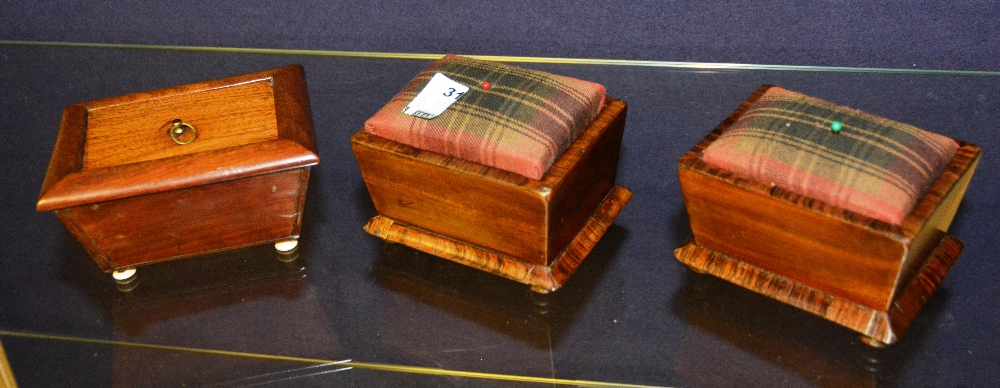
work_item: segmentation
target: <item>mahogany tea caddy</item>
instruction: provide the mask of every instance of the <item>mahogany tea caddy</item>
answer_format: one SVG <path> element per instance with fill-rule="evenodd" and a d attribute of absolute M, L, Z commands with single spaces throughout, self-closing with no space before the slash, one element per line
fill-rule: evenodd
<path fill-rule="evenodd" d="M 112 273 L 119 283 L 131 283 L 137 266 L 272 242 L 281 253 L 294 251 L 298 241 L 310 168 L 318 163 L 303 67 L 293 65 L 244 75 L 153 90 L 69 105 L 65 108 L 52 157 L 37 204 L 38 211 L 53 211 L 102 270 Z"/>

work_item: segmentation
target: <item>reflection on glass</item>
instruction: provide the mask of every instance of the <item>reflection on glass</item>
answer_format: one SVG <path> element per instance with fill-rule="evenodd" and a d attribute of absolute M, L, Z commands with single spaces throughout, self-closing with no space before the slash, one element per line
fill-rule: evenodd
<path fill-rule="evenodd" d="M 906 361 L 907 344 L 920 339 L 904 341 L 884 349 L 873 348 L 862 343 L 854 332 L 807 313 L 710 276 L 689 273 L 680 292 L 675 296 L 673 309 L 687 320 L 690 327 L 680 345 L 681 351 L 674 363 L 674 369 L 690 383 L 700 386 L 726 386 L 733 381 L 742 381 L 748 386 L 767 386 L 783 379 L 793 379 L 797 385 L 870 387 L 892 385 Z M 923 312 L 933 319 L 945 295 L 934 296 Z M 921 328 L 913 328 L 909 335 L 921 337 Z"/>

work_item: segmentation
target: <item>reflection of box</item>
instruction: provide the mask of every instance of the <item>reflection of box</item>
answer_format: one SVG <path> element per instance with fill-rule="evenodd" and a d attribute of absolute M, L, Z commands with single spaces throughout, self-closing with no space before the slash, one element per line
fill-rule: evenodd
<path fill-rule="evenodd" d="M 831 323 L 791 309 L 786 305 L 763 296 L 750 294 L 719 279 L 689 274 L 672 299 L 672 310 L 687 322 L 686 330 L 678 334 L 677 351 L 673 361 L 673 371 L 678 378 L 676 386 L 727 386 L 738 380 L 741 386 L 770 386 L 779 380 L 786 386 L 805 385 L 820 387 L 866 387 L 893 386 L 906 359 L 893 352 L 901 349 L 875 349 L 858 343 L 848 331 L 833 327 Z M 939 311 L 926 311 L 922 314 L 936 318 Z M 916 332 L 908 335 L 920 337 L 921 333 Z M 928 304 L 929 309 L 941 304 Z"/>
<path fill-rule="evenodd" d="M 711 274 L 816 314 L 862 333 L 872 345 L 894 343 L 906 329 L 957 258 L 962 248 L 961 242 L 946 233 L 971 177 L 980 153 L 979 147 L 959 142 L 960 148 L 899 226 L 880 221 L 715 167 L 702 160 L 704 150 L 725 132 L 768 90 L 764 86 L 694 148 L 683 156 L 679 163 L 679 177 L 694 236 L 691 242 L 675 251 L 677 258 L 697 271 Z"/>
<path fill-rule="evenodd" d="M 307 289 L 305 258 L 299 258 L 298 251 L 293 255 L 297 260 L 289 261 L 268 246 L 258 246 L 245 249 L 235 250 L 201 256 L 198 260 L 183 260 L 166 263 L 144 269 L 142 279 L 137 280 L 138 287 L 127 293 L 106 293 L 103 287 L 92 287 L 86 288 L 98 302 L 110 302 L 109 308 L 115 332 L 130 336 L 141 336 L 147 327 L 159 327 L 166 322 L 182 322 L 190 317 L 213 316 L 215 311 L 227 309 L 231 311 L 241 304 L 251 305 L 266 303 L 261 300 L 271 299 L 290 304 L 296 303 Z M 292 322 L 305 323 L 305 319 L 290 319 L 287 315 L 280 318 L 287 328 Z M 183 283 L 178 283 L 176 279 L 184 279 Z"/>
<path fill-rule="evenodd" d="M 571 314 L 546 314 L 545 307 L 535 304 L 534 300 L 545 301 L 563 297 L 562 292 L 548 295 L 528 294 L 523 286 L 498 277 L 482 277 L 473 269 L 456 264 L 443 262 L 438 258 L 398 244 L 386 244 L 372 274 L 379 285 L 389 291 L 380 299 L 381 317 L 379 337 L 383 345 L 409 362 L 419 365 L 433 365 L 447 369 L 487 371 L 483 365 L 489 365 L 488 372 L 526 375 L 543 374 L 551 368 L 549 347 L 559 343 L 561 331 L 551 329 L 553 319 L 560 319 Z"/>
<path fill-rule="evenodd" d="M 264 243 L 298 239 L 310 166 L 319 162 L 314 147 L 311 116 L 302 66 L 289 66 L 283 68 L 70 105 L 65 109 L 57 141 L 38 203 L 38 211 L 53 210 L 71 233 L 80 241 L 100 267 L 107 272 L 123 270 L 140 265 Z"/>
<path fill-rule="evenodd" d="M 626 188 L 614 186 L 626 114 L 626 103 L 611 98 L 591 125 L 570 146 L 540 180 L 534 180 L 509 172 L 415 148 L 360 131 L 352 137 L 352 147 L 369 191 L 379 214 L 364 227 L 367 232 L 391 242 L 396 242 L 530 285 L 535 291 L 546 292 L 558 289 L 575 270 L 610 225 L 632 195 Z"/>

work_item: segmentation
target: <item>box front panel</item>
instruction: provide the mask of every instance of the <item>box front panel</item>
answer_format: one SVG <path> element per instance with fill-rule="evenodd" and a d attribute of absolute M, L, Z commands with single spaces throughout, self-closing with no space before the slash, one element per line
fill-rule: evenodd
<path fill-rule="evenodd" d="M 410 226 L 417 227 L 459 241 L 478 246 L 511 256 L 530 264 L 545 265 L 546 259 L 545 204 L 541 197 L 525 188 L 504 184 L 477 174 L 440 165 L 355 141 L 352 146 L 367 187 L 379 214 Z"/>
<path fill-rule="evenodd" d="M 882 233 L 759 193 L 752 192 L 722 180 L 682 166 L 680 170 L 680 182 L 696 244 L 838 297 L 842 297 L 876 310 L 885 311 L 889 306 L 894 283 L 905 254 L 902 243 Z"/>
<path fill-rule="evenodd" d="M 291 170 L 156 194 L 66 209 L 59 216 L 66 222 L 72 222 L 85 238 L 81 240 L 94 257 L 97 252 L 107 257 L 111 265 L 95 257 L 95 261 L 105 270 L 131 266 L 264 243 L 297 236 L 300 225 L 302 205 L 300 200 L 306 188 L 308 168 Z"/>

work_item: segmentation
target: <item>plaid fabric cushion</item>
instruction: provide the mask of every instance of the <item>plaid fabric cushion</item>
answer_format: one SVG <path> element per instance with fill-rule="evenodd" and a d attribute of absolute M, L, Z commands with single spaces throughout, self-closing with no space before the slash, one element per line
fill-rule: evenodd
<path fill-rule="evenodd" d="M 956 151 L 959 145 L 951 139 L 904 124 L 772 86 L 724 133 L 704 151 L 703 161 L 775 185 L 811 198 L 815 198 L 870 217 L 899 225 Z M 840 133 L 834 133 L 830 127 L 835 121 L 843 124 Z"/>
<path fill-rule="evenodd" d="M 554 162 L 592 121 L 603 106 L 605 89 L 596 83 L 464 57 L 448 55 L 421 72 L 365 124 L 365 130 L 371 134 L 422 149 L 441 153 L 520 174 L 533 179 L 540 179 Z M 430 120 L 403 114 L 404 109 L 424 87 L 435 73 L 441 73 L 453 80 L 470 87 L 470 91 L 462 96 L 442 114 Z M 491 83 L 488 89 L 481 86 L 484 81 Z"/>

